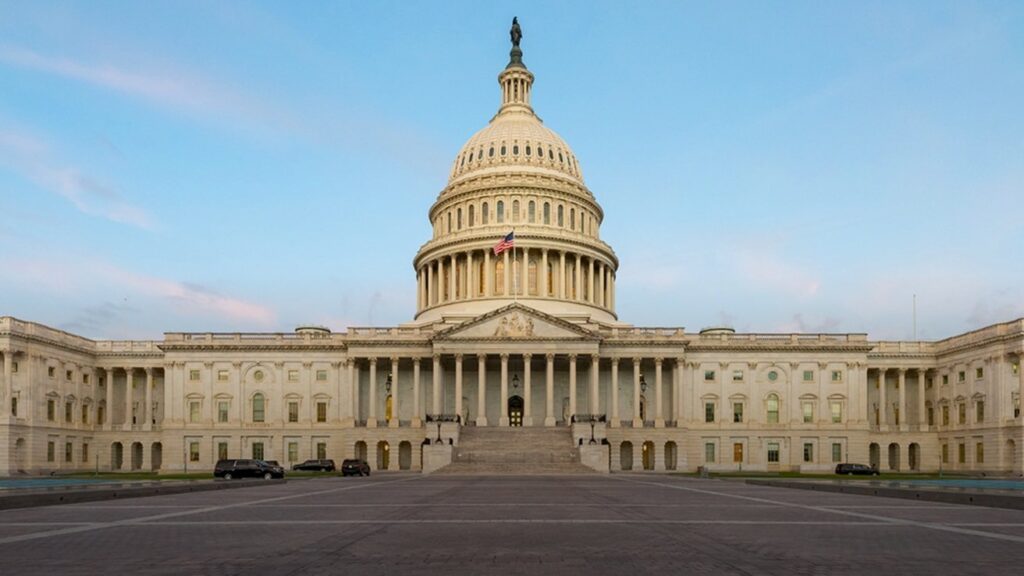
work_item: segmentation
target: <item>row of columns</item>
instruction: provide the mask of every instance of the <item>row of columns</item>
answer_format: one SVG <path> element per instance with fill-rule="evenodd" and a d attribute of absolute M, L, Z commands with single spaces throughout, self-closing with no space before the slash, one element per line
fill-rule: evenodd
<path fill-rule="evenodd" d="M 106 417 L 103 423 L 105 429 L 111 429 L 113 425 L 113 415 L 114 397 L 113 386 L 115 373 L 118 369 L 125 371 L 125 389 L 124 404 L 125 416 L 123 424 L 123 430 L 132 430 L 133 422 L 134 405 L 136 401 L 134 387 L 134 373 L 137 368 L 127 367 L 107 367 L 106 372 Z M 150 367 L 143 368 L 145 375 L 145 390 L 141 399 L 143 403 L 139 422 L 145 429 L 152 420 L 152 393 L 155 368 Z"/>
<path fill-rule="evenodd" d="M 477 297 L 510 296 L 534 296 L 573 300 L 611 309 L 615 308 L 615 273 L 613 267 L 604 261 L 576 253 L 524 246 L 518 246 L 494 257 L 491 250 L 460 252 L 440 256 L 422 265 L 417 272 L 417 300 L 418 310 L 445 303 Z M 529 284 L 529 264 L 531 256 L 536 260 L 537 251 L 541 253 L 535 277 L 537 285 L 534 290 Z M 499 258 L 503 269 L 500 287 L 496 285 Z M 479 264 L 482 260 L 484 273 L 482 291 Z M 548 266 L 550 261 L 552 267 L 549 290 Z M 517 279 L 513 266 L 517 261 L 519 270 Z M 566 273 L 572 263 L 572 278 Z"/>

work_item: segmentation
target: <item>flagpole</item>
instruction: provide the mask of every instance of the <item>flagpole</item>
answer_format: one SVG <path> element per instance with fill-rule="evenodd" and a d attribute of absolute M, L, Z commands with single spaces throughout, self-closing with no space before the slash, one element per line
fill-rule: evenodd
<path fill-rule="evenodd" d="M 514 303 L 516 303 L 519 289 L 519 271 L 517 263 L 517 250 L 514 242 L 515 238 L 514 233 L 515 231 L 513 226 L 512 230 L 513 240 L 512 250 L 513 254 L 513 271 L 514 275 L 513 298 Z"/>

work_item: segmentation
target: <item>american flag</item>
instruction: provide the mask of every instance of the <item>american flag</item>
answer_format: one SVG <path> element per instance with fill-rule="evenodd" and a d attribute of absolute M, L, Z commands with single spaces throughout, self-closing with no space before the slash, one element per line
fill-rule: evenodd
<path fill-rule="evenodd" d="M 498 244 L 494 246 L 493 251 L 494 255 L 498 255 L 505 251 L 510 249 L 514 247 L 514 231 L 503 238 Z"/>

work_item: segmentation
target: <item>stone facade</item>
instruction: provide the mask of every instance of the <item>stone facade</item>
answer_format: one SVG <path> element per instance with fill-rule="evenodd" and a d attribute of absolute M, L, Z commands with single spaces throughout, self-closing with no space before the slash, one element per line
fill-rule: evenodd
<path fill-rule="evenodd" d="M 11 317 L 0 317 L 0 475 L 77 470 L 209 470 L 222 456 L 274 459 L 286 465 L 309 458 L 366 458 L 375 469 L 433 469 L 449 459 L 463 426 L 570 427 L 576 443 L 607 442 L 607 448 L 586 451 L 590 460 L 607 453 L 610 470 L 831 470 L 837 462 L 869 462 L 885 470 L 1023 472 L 1024 427 L 1020 413 L 1024 319 L 1000 324 L 936 342 L 871 342 L 865 334 L 738 334 L 727 328 L 690 333 L 681 328 L 638 328 L 620 321 L 615 311 L 618 258 L 599 233 L 604 215 L 568 145 L 540 121 L 529 103 L 534 77 L 515 57 L 498 77 L 503 100 L 497 114 L 457 155 L 448 183 L 428 213 L 434 234 L 415 256 L 417 314 L 413 322 L 395 327 L 350 328 L 342 333 L 307 326 L 290 333 L 239 334 L 169 333 L 160 341 L 97 341 Z M 496 255 L 491 247 L 514 229 L 515 247 Z"/>

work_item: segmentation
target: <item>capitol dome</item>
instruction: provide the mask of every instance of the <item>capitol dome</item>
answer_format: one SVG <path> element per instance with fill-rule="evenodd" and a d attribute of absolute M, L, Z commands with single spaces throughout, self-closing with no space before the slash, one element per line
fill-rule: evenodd
<path fill-rule="evenodd" d="M 434 235 L 420 249 L 414 261 L 418 281 L 417 322 L 458 321 L 516 302 L 572 321 L 616 323 L 614 310 L 617 258 L 610 246 L 599 238 L 604 212 L 584 182 L 580 165 L 573 151 L 559 135 L 544 125 L 530 104 L 534 76 L 522 62 L 522 52 L 515 40 L 507 67 L 498 75 L 502 104 L 486 126 L 471 136 L 457 154 L 446 185 L 429 211 Z M 494 252 L 496 244 L 511 233 L 515 237 L 512 250 Z"/>

